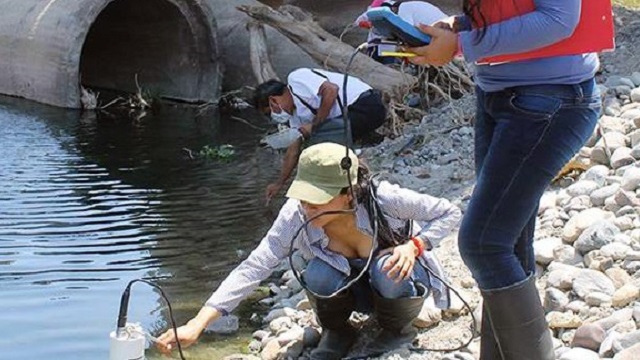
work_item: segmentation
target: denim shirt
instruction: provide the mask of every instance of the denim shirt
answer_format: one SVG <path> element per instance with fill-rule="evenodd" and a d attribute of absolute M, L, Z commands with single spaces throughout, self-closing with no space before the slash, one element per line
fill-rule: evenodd
<path fill-rule="evenodd" d="M 306 260 L 316 257 L 348 276 L 351 271 L 348 260 L 342 255 L 328 249 L 329 240 L 322 229 L 308 226 L 293 239 L 295 233 L 304 223 L 305 217 L 299 201 L 291 198 L 283 206 L 273 224 L 256 249 L 237 267 L 229 275 L 207 301 L 205 305 L 215 308 L 224 314 L 229 313 L 282 263 L 287 259 L 292 239 L 294 242 L 293 247 L 299 251 Z M 419 235 L 424 239 L 428 239 L 434 247 L 459 223 L 461 216 L 460 209 L 445 199 L 423 194 L 382 181 L 377 188 L 378 203 L 391 228 L 395 230 L 404 228 L 407 220 L 413 220 L 412 235 Z M 445 286 L 438 280 L 433 277 L 430 281 L 436 305 L 445 309 L 449 304 L 449 296 Z M 356 210 L 357 227 L 365 234 L 373 236 L 369 215 L 365 207 L 360 203 Z M 445 277 L 443 269 L 432 252 L 425 251 L 419 261 L 441 278 Z"/>

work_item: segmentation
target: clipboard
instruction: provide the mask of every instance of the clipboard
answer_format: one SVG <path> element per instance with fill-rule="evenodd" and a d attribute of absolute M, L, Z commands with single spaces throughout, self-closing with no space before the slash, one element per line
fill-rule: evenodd
<path fill-rule="evenodd" d="M 537 49 L 521 53 L 500 55 L 488 57 L 478 60 L 476 64 L 498 64 L 558 56 L 575 55 L 596 52 L 611 51 L 615 49 L 615 37 L 612 6 L 611 0 L 582 0 L 581 16 L 578 25 L 571 36 L 556 43 Z M 487 25 L 499 22 L 535 11 L 535 0 L 500 0 L 488 2 L 490 5 L 484 6 L 487 2 L 483 2 L 481 6 Z"/>

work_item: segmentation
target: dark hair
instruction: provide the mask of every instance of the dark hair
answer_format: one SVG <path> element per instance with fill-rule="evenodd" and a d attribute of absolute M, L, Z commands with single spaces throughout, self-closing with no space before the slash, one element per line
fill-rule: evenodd
<path fill-rule="evenodd" d="M 254 92 L 253 97 L 253 101 L 255 109 L 261 109 L 269 106 L 269 96 L 278 96 L 283 95 L 286 88 L 286 84 L 280 81 L 275 79 L 271 79 L 257 86 Z"/>
<path fill-rule="evenodd" d="M 377 220 L 378 224 L 378 235 L 377 239 L 380 249 L 384 249 L 396 246 L 404 243 L 407 239 L 407 234 L 403 235 L 397 233 L 391 228 L 380 207 L 376 202 L 376 198 L 372 196 L 372 192 L 375 194 L 375 188 L 371 188 L 375 186 L 369 168 L 361 161 L 358 167 L 357 174 L 357 182 L 353 187 L 353 195 L 357 202 L 364 205 L 372 222 Z M 346 187 L 341 190 L 341 194 L 348 194 L 351 187 Z M 404 231 L 408 232 L 411 223 L 409 221 Z M 378 217 L 374 219 L 374 214 L 377 212 Z M 372 208 L 376 206 L 376 211 Z"/>
<path fill-rule="evenodd" d="M 482 0 L 463 0 L 463 12 L 471 21 L 474 27 L 481 29 L 478 36 L 475 40 L 477 45 L 484 37 L 486 33 L 487 27 L 486 19 L 484 15 L 481 10 L 481 6 Z"/>

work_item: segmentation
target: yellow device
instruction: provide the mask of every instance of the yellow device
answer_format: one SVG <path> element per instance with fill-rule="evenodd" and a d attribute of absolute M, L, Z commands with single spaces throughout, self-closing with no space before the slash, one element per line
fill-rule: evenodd
<path fill-rule="evenodd" d="M 403 52 L 386 51 L 382 51 L 380 54 L 381 56 L 386 57 L 413 57 L 417 56 L 415 53 Z"/>

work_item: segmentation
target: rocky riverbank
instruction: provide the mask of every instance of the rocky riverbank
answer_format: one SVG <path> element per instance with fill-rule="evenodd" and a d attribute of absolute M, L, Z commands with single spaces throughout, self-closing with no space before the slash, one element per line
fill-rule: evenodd
<path fill-rule="evenodd" d="M 617 8 L 617 22 L 625 26 L 618 31 L 618 53 L 605 54 L 603 70 L 599 77 L 603 95 L 604 113 L 595 132 L 573 161 L 573 165 L 547 190 L 540 203 L 534 248 L 536 256 L 539 294 L 543 300 L 559 360 L 615 359 L 620 360 L 640 359 L 640 61 L 636 54 L 640 40 L 640 23 L 636 12 Z M 407 125 L 400 136 L 363 151 L 363 156 L 373 168 L 401 185 L 449 199 L 465 209 L 473 187 L 473 131 L 471 125 L 474 109 L 473 95 L 469 94 L 454 102 L 429 111 L 420 124 Z M 273 309 L 262 319 L 263 329 L 255 332 L 249 350 L 255 355 L 232 355 L 225 359 L 305 359 L 309 349 L 319 340 L 318 326 L 302 289 L 284 263 L 284 274 L 279 282 L 270 285 L 274 296 L 261 301 Z M 422 347 L 457 347 L 470 336 L 471 315 L 455 297 L 451 309 L 441 311 L 427 301 L 415 325 L 422 329 L 417 341 Z M 435 251 L 446 269 L 451 283 L 470 304 L 478 323 L 480 316 L 481 300 L 477 286 L 460 260 L 455 240 L 455 233 Z M 455 353 L 414 353 L 401 349 L 379 359 L 478 359 L 479 342 L 477 338 L 467 347 Z M 365 344 L 376 327 L 367 317 L 352 318 L 363 334 L 355 351 Z M 304 267 L 302 259 L 296 257 L 297 268 Z"/>

